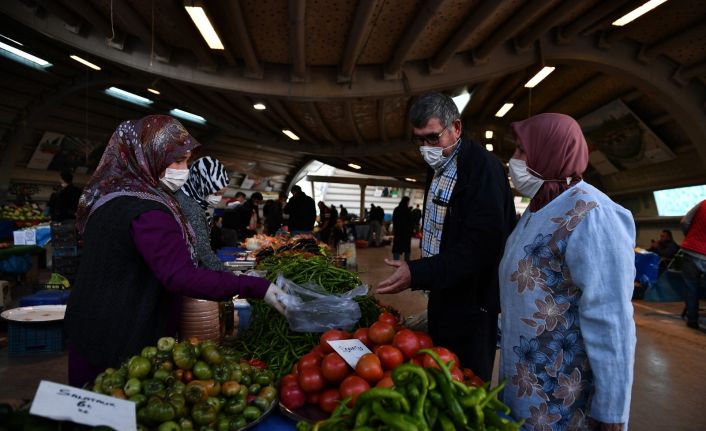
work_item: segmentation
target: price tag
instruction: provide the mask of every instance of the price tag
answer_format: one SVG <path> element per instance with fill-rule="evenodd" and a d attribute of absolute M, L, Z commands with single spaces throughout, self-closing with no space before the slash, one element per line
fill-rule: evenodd
<path fill-rule="evenodd" d="M 30 409 L 30 414 L 62 421 L 69 421 L 90 426 L 105 425 L 117 430 L 136 431 L 136 422 L 135 403 L 72 387 L 47 381 L 41 381 Z"/>
<path fill-rule="evenodd" d="M 328 341 L 328 344 L 354 369 L 361 356 L 368 353 L 372 353 L 359 339 L 348 339 L 346 340 L 342 340 Z"/>

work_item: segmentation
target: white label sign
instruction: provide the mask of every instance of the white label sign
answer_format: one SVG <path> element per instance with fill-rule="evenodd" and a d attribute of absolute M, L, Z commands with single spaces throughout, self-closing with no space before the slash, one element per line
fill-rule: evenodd
<path fill-rule="evenodd" d="M 359 339 L 348 339 L 344 340 L 327 341 L 330 346 L 353 368 L 355 368 L 360 357 L 368 353 L 372 353 Z"/>
<path fill-rule="evenodd" d="M 72 387 L 47 381 L 41 381 L 30 409 L 30 414 L 63 421 L 69 421 L 90 426 L 105 425 L 117 430 L 136 431 L 136 422 L 135 403 Z"/>

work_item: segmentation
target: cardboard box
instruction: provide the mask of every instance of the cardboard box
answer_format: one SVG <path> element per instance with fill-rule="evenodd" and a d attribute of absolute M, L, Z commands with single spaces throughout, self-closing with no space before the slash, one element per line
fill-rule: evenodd
<path fill-rule="evenodd" d="M 14 231 L 13 233 L 14 241 L 14 245 L 36 245 L 36 229 L 26 229 L 24 230 Z"/>

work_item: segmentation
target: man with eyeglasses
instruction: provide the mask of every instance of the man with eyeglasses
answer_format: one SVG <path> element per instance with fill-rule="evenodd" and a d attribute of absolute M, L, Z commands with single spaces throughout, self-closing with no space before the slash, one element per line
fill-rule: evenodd
<path fill-rule="evenodd" d="M 498 266 L 503 254 L 505 242 L 515 223 L 515 208 L 505 169 L 499 159 L 476 143 L 463 137 L 459 111 L 451 98 L 439 93 L 429 93 L 418 97 L 411 108 L 410 115 L 414 144 L 418 145 L 423 158 L 429 166 L 425 195 L 422 225 L 422 258 L 411 262 L 385 260 L 387 264 L 396 268 L 394 273 L 378 285 L 376 293 L 387 294 L 400 292 L 408 288 L 429 291 L 428 317 L 429 331 L 435 344 L 452 349 L 458 355 L 462 366 L 467 367 L 487 382 L 491 379 L 496 348 L 497 318 L 499 311 L 498 278 Z"/>

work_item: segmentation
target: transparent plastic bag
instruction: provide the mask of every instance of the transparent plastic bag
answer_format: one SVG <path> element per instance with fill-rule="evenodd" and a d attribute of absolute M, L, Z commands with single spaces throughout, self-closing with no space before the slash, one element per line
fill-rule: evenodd
<path fill-rule="evenodd" d="M 354 297 L 368 295 L 368 285 L 361 285 L 343 294 L 333 294 L 325 292 L 316 284 L 298 285 L 285 278 L 279 273 L 276 283 L 286 294 L 282 299 L 290 329 L 296 332 L 324 332 L 330 329 L 350 329 L 362 318 L 360 308 Z"/>

